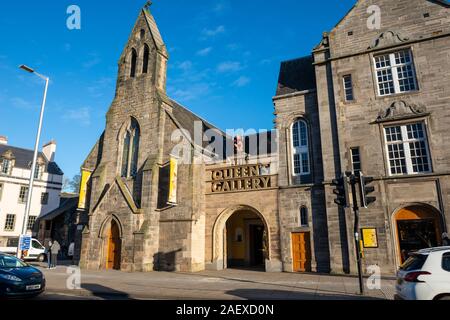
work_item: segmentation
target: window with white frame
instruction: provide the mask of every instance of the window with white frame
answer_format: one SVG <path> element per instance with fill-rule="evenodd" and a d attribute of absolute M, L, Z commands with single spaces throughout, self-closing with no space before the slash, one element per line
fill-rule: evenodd
<path fill-rule="evenodd" d="M 35 172 L 34 177 L 36 179 L 41 179 L 42 177 L 42 175 L 44 170 L 44 166 L 40 164 L 37 164 L 35 168 Z"/>
<path fill-rule="evenodd" d="M 380 96 L 384 96 L 399 93 L 414 91 L 418 90 L 414 64 L 413 61 L 411 51 L 408 49 L 382 55 L 374 56 L 374 60 L 378 87 L 378 92 Z"/>
<path fill-rule="evenodd" d="M 343 83 L 345 99 L 346 102 L 352 101 L 354 100 L 353 85 L 352 79 L 352 75 L 348 74 L 350 75 L 344 75 L 343 78 Z"/>
<path fill-rule="evenodd" d="M 293 171 L 295 176 L 302 175 L 308 175 L 310 172 L 309 146 L 308 137 L 308 130 L 307 123 L 303 120 L 297 120 L 292 127 L 292 134 L 293 156 Z"/>
<path fill-rule="evenodd" d="M 418 174 L 431 172 L 431 164 L 426 133 L 424 124 L 423 122 L 409 124 L 386 127 L 385 132 L 387 147 L 386 145 L 387 150 L 390 174 L 393 175 Z"/>
<path fill-rule="evenodd" d="M 29 216 L 28 219 L 27 226 L 27 230 L 33 230 L 36 220 L 37 217 L 35 216 Z"/>
<path fill-rule="evenodd" d="M 6 217 L 4 229 L 4 231 L 14 231 L 15 227 L 15 217 L 17 217 L 13 214 L 8 214 Z"/>
<path fill-rule="evenodd" d="M 11 164 L 11 160 L 7 159 L 2 159 L 1 164 L 1 173 L 4 174 L 10 174 Z"/>
<path fill-rule="evenodd" d="M 305 227 L 307 227 L 309 225 L 308 218 L 308 211 L 306 207 L 304 206 L 303 205 L 300 209 L 300 226 Z"/>
<path fill-rule="evenodd" d="M 28 187 L 24 186 L 21 186 L 19 194 L 19 197 L 18 202 L 21 203 L 25 203 L 27 199 L 28 193 Z"/>

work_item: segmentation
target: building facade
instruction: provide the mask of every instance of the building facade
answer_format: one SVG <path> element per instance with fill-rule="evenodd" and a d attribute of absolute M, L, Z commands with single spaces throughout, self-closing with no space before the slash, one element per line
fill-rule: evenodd
<path fill-rule="evenodd" d="M 27 198 L 31 169 L 31 165 L 33 158 L 33 151 L 8 145 L 7 139 L 0 136 L 0 244 L 5 247 L 9 238 L 18 238 L 21 233 Z M 53 141 L 44 145 L 42 151 L 38 154 L 36 171 L 30 210 L 30 215 L 27 222 L 27 229 L 29 234 L 37 237 L 37 227 L 35 223 L 39 216 L 47 213 L 58 207 L 60 194 L 62 186 L 63 173 L 55 162 L 56 143 Z"/>
<path fill-rule="evenodd" d="M 251 136 L 241 140 L 227 135 L 168 97 L 166 93 L 166 70 L 169 56 L 153 16 L 147 9 L 142 10 L 120 59 L 115 98 L 106 116 L 106 128 L 83 165 L 84 182 L 80 198 L 82 237 L 81 266 L 90 269 L 112 268 L 130 271 L 170 270 L 179 271 L 219 270 L 231 267 L 264 267 L 266 271 L 356 273 L 356 265 L 352 211 L 335 205 L 331 181 L 347 171 L 360 172 L 375 178 L 375 194 L 377 201 L 367 208 L 362 208 L 359 234 L 363 235 L 365 266 L 378 265 L 383 273 L 391 274 L 412 250 L 441 244 L 441 234 L 449 228 L 449 157 L 446 152 L 448 107 L 450 96 L 448 86 L 450 50 L 449 5 L 443 1 L 371 1 L 359 0 L 331 32 L 325 34 L 309 56 L 282 63 L 274 104 L 276 132 Z M 381 24 L 367 22 L 381 17 Z"/>

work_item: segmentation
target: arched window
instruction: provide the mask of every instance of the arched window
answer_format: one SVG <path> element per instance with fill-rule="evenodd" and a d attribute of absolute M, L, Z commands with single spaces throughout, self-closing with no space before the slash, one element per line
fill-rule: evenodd
<path fill-rule="evenodd" d="M 293 157 L 292 161 L 293 165 L 293 171 L 295 176 L 302 175 L 306 175 L 310 174 L 310 166 L 309 147 L 308 130 L 307 123 L 303 120 L 297 120 L 292 127 L 292 139 L 293 151 L 292 153 Z"/>
<path fill-rule="evenodd" d="M 302 227 L 306 227 L 309 226 L 308 217 L 308 209 L 304 206 L 303 205 L 300 209 L 300 224 Z"/>
<path fill-rule="evenodd" d="M 121 176 L 127 178 L 131 177 L 135 177 L 137 172 L 138 166 L 139 143 L 140 137 L 140 131 L 139 126 L 136 120 L 133 117 L 130 123 L 123 135 L 122 165 L 121 166 Z"/>
<path fill-rule="evenodd" d="M 144 47 L 143 65 L 142 73 L 146 74 L 148 72 L 149 56 L 149 48 L 147 44 L 145 44 Z"/>
<path fill-rule="evenodd" d="M 130 77 L 135 77 L 136 73 L 137 54 L 137 52 L 136 51 L 133 47 L 131 55 L 131 66 Z"/>

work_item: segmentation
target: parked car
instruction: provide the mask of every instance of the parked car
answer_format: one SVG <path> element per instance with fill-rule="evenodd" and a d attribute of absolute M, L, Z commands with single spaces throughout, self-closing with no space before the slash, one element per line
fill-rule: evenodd
<path fill-rule="evenodd" d="M 424 249 L 411 254 L 409 258 L 399 269 L 397 275 L 396 294 L 395 298 L 401 300 L 450 300 L 450 247 L 438 247 L 434 248 Z"/>
<path fill-rule="evenodd" d="M 35 260 L 41 262 L 45 261 L 46 257 L 46 250 L 42 244 L 37 240 L 33 238 L 31 241 L 31 245 L 30 249 L 25 253 L 24 260 L 30 261 L 31 260 Z M 16 255 L 17 249 L 19 242 L 19 238 L 9 238 L 6 247 L 0 247 L 0 252 L 9 254 Z"/>
<path fill-rule="evenodd" d="M 0 296 L 7 297 L 15 297 L 36 296 L 44 292 L 46 283 L 45 277 L 42 272 L 36 268 L 29 265 L 25 262 L 11 255 L 0 253 Z"/>

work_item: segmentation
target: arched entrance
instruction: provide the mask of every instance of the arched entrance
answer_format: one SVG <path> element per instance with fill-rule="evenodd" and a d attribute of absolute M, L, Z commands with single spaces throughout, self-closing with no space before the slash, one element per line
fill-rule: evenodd
<path fill-rule="evenodd" d="M 228 268 L 256 268 L 265 270 L 266 261 L 270 260 L 269 241 L 270 230 L 262 214 L 254 208 L 246 206 L 237 206 L 226 210 L 222 213 L 216 221 L 213 231 L 213 262 L 216 269 L 220 270 Z"/>
<path fill-rule="evenodd" d="M 109 223 L 105 227 L 105 247 L 104 252 L 105 264 L 105 268 L 108 269 L 120 270 L 121 266 L 121 249 L 122 245 L 121 236 L 121 231 L 120 227 L 118 223 L 115 219 L 111 219 Z"/>
<path fill-rule="evenodd" d="M 429 206 L 421 205 L 417 204 L 402 208 L 395 213 L 393 221 L 396 234 L 397 252 L 399 264 L 401 264 L 406 261 L 409 253 L 426 248 L 440 246 L 442 242 L 441 236 L 442 232 L 440 214 L 437 210 Z"/>

